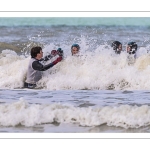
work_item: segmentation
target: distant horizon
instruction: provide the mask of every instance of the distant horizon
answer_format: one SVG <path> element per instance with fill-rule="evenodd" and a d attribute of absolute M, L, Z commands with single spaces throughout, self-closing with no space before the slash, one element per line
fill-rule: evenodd
<path fill-rule="evenodd" d="M 76 25 L 85 26 L 95 26 L 99 25 L 114 26 L 150 26 L 150 17 L 0 17 L 0 26 L 43 26 L 62 25 L 71 25 L 78 26 Z"/>

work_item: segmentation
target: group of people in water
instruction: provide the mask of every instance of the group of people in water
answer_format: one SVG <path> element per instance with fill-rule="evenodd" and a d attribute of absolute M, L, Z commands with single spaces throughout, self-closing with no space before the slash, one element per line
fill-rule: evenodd
<path fill-rule="evenodd" d="M 37 46 L 32 48 L 30 54 L 31 54 L 31 58 L 29 62 L 27 73 L 26 80 L 23 87 L 32 89 L 36 87 L 36 83 L 42 78 L 42 72 L 48 70 L 50 68 L 51 68 L 59 62 L 62 61 L 63 57 L 63 50 L 60 48 L 59 48 L 56 50 L 52 50 L 50 55 L 48 55 L 43 58 L 43 52 L 41 47 Z M 129 42 L 127 45 L 127 50 L 126 48 L 127 53 L 135 55 L 137 50 L 137 46 L 136 42 Z M 118 41 L 114 41 L 111 45 L 116 54 L 120 54 L 122 51 L 122 43 Z M 80 48 L 79 44 L 74 44 L 71 46 L 71 50 L 72 56 L 78 54 L 80 50 Z M 60 57 L 58 57 L 52 62 L 46 65 L 45 66 L 42 62 L 48 61 L 49 60 L 55 56 L 57 55 Z"/>
<path fill-rule="evenodd" d="M 136 57 L 136 53 L 138 46 L 136 43 L 137 42 L 130 42 L 127 44 L 126 51 L 128 54 L 133 54 L 134 56 L 135 57 Z M 118 41 L 114 41 L 111 46 L 112 48 L 113 46 L 113 50 L 114 50 L 116 54 L 120 54 L 122 51 L 122 43 Z"/>

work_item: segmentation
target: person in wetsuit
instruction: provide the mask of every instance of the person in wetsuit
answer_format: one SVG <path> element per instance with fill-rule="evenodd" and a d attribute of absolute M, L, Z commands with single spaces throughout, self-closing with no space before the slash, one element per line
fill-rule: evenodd
<path fill-rule="evenodd" d="M 127 60 L 129 65 L 131 65 L 135 63 L 137 56 L 136 54 L 138 46 L 136 43 L 137 42 L 130 42 L 127 44 L 126 51 L 128 53 Z"/>
<path fill-rule="evenodd" d="M 136 43 L 137 42 L 129 42 L 127 45 L 126 52 L 127 50 L 127 53 L 134 56 L 135 59 L 136 57 L 136 53 L 138 46 Z"/>
<path fill-rule="evenodd" d="M 36 83 L 42 78 L 42 72 L 47 70 L 55 65 L 62 60 L 62 54 L 61 56 L 62 52 L 63 52 L 61 49 L 61 53 L 59 48 L 58 51 L 54 50 L 52 50 L 51 54 L 43 58 L 42 59 L 43 55 L 43 52 L 41 47 L 37 46 L 31 49 L 31 58 L 29 62 L 28 68 L 26 82 L 25 80 L 24 87 L 27 88 L 34 88 L 36 87 Z M 47 61 L 52 58 L 52 57 L 57 55 L 58 53 L 59 57 L 54 61 L 46 65 L 43 65 L 42 63 L 43 61 Z M 59 54 L 60 52 L 61 54 Z"/>
<path fill-rule="evenodd" d="M 122 43 L 118 41 L 114 41 L 111 45 L 111 46 L 115 52 L 116 54 L 120 54 L 122 50 Z"/>

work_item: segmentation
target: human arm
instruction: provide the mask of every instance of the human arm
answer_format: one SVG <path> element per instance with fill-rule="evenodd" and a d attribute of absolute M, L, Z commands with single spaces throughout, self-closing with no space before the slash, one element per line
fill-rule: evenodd
<path fill-rule="evenodd" d="M 56 50 L 52 50 L 50 54 L 45 56 L 44 58 L 40 59 L 40 61 L 47 61 L 54 57 L 58 54 Z"/>
<path fill-rule="evenodd" d="M 42 65 L 39 61 L 34 61 L 32 64 L 32 68 L 35 70 L 41 71 L 45 71 L 52 67 L 63 59 L 62 58 L 61 56 L 59 57 L 54 61 L 53 62 L 46 65 Z"/>
<path fill-rule="evenodd" d="M 53 55 L 49 54 L 50 55 L 47 55 L 43 58 L 39 61 L 47 61 L 51 59 L 52 57 L 53 59 Z"/>

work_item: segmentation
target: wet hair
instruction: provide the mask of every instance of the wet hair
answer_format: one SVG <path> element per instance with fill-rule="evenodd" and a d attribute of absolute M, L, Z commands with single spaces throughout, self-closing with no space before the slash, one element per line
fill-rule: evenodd
<path fill-rule="evenodd" d="M 113 50 L 114 50 L 116 54 L 120 54 L 121 52 L 119 49 L 119 45 L 122 45 L 122 43 L 118 41 L 114 41 L 111 45 L 112 48 L 113 46 Z"/>
<path fill-rule="evenodd" d="M 71 50 L 73 47 L 76 47 L 79 51 L 80 47 L 78 44 L 74 44 L 71 46 Z"/>
<path fill-rule="evenodd" d="M 118 41 L 114 41 L 111 45 L 112 48 L 113 46 L 113 50 L 115 50 L 116 51 L 119 47 L 120 43 L 122 46 L 122 43 Z"/>
<path fill-rule="evenodd" d="M 127 44 L 130 48 L 129 54 L 135 54 L 135 52 L 136 52 L 138 47 L 136 43 L 137 42 L 130 42 Z"/>
<path fill-rule="evenodd" d="M 43 49 L 41 47 L 37 46 L 35 48 L 34 46 L 31 50 L 31 58 L 35 58 L 36 57 L 38 53 L 41 53 L 39 52 Z"/>

